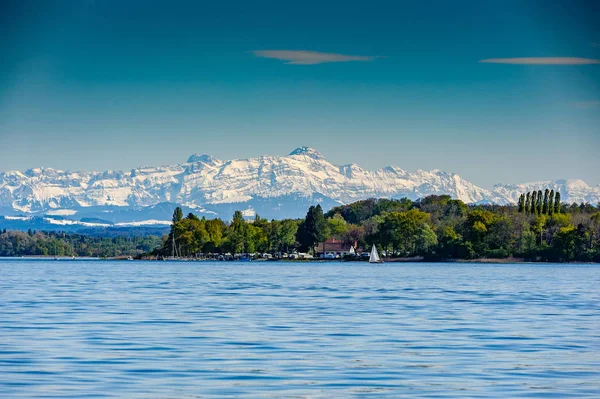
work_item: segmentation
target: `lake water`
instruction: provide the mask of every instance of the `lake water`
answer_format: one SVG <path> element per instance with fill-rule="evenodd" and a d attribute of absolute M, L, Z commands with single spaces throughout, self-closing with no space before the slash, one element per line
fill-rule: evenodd
<path fill-rule="evenodd" d="M 369 264 L 333 263 L 217 263 L 0 260 L 0 397 L 89 398 L 521 398 L 548 397 L 557 398 L 600 397 L 600 265 Z"/>

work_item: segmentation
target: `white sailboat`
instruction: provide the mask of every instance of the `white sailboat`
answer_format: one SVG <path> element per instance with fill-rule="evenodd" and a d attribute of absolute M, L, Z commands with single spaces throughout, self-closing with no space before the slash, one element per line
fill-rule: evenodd
<path fill-rule="evenodd" d="M 383 263 L 378 254 L 375 244 L 373 244 L 372 249 L 370 254 L 369 263 Z"/>

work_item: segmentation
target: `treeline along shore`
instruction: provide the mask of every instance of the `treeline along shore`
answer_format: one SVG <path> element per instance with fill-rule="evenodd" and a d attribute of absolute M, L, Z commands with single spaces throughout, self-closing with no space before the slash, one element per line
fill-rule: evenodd
<path fill-rule="evenodd" d="M 326 256 L 327 246 L 336 245 L 357 254 L 368 251 L 374 243 L 383 255 L 393 259 L 415 258 L 431 261 L 498 259 L 550 262 L 600 262 L 600 205 L 582 204 L 564 204 L 560 202 L 560 194 L 547 190 L 523 194 L 516 205 L 468 205 L 449 196 L 431 196 L 414 201 L 407 199 L 369 199 L 336 207 L 324 213 L 320 206 L 311 206 L 304 219 L 266 220 L 257 215 L 251 220 L 246 220 L 241 212 L 236 211 L 231 221 L 200 218 L 193 214 L 183 215 L 181 208 L 175 208 L 170 233 L 163 236 L 100 238 L 55 233 L 3 231 L 0 235 L 0 256 L 45 255 L 106 256 L 144 256 L 157 259 L 172 257 L 199 258 L 229 254 L 243 254 L 250 257 L 268 254 L 276 258 L 295 253 L 305 253 L 317 258 Z"/>
<path fill-rule="evenodd" d="M 47 232 L 30 230 L 26 232 L 20 231 L 8 231 L 3 228 L 0 232 L 0 256 L 5 257 L 25 256 L 48 257 L 91 257 L 110 258 L 134 256 L 138 256 L 152 251 L 162 244 L 162 237 L 152 235 L 128 237 L 124 236 L 110 237 L 102 237 L 79 234 L 69 234 L 57 231 Z"/>

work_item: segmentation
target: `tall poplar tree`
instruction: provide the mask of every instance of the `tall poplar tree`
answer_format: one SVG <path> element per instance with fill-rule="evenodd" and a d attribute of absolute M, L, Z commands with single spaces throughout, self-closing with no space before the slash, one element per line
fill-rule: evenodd
<path fill-rule="evenodd" d="M 531 193 L 529 192 L 528 191 L 526 195 L 525 208 L 525 213 L 529 213 L 530 211 L 530 199 Z"/>
<path fill-rule="evenodd" d="M 536 200 L 537 192 L 535 191 L 533 191 L 531 196 L 531 200 L 530 213 L 535 215 L 536 211 Z"/>
<path fill-rule="evenodd" d="M 183 212 L 181 207 L 176 207 L 173 214 L 172 219 L 172 223 L 170 232 L 169 237 L 169 243 L 171 251 L 171 256 L 175 256 L 176 252 L 176 249 L 175 242 L 178 238 L 175 234 L 175 230 L 177 223 L 181 222 L 183 218 Z"/>
<path fill-rule="evenodd" d="M 544 192 L 544 197 L 543 201 L 542 214 L 548 214 L 548 204 L 549 194 L 549 190 L 547 187 Z"/>
<path fill-rule="evenodd" d="M 234 213 L 227 237 L 227 243 L 230 250 L 234 253 L 241 253 L 246 252 L 247 247 L 248 243 L 248 237 L 247 233 L 248 229 L 248 226 L 244 219 L 242 212 L 237 209 Z"/>
<path fill-rule="evenodd" d="M 315 208 L 315 217 L 316 235 L 317 243 L 324 242 L 327 238 L 327 225 L 322 208 L 319 203 Z"/>
<path fill-rule="evenodd" d="M 172 219 L 173 224 L 180 222 L 183 218 L 183 212 L 181 207 L 176 207 L 173 214 Z"/>
<path fill-rule="evenodd" d="M 553 215 L 554 213 L 554 190 L 551 190 L 549 197 L 548 211 L 549 215 Z"/>
<path fill-rule="evenodd" d="M 538 216 L 539 215 L 542 213 L 542 205 L 543 201 L 542 196 L 542 191 L 540 190 L 538 190 L 537 195 L 537 200 L 536 198 L 537 204 L 536 211 Z"/>
<path fill-rule="evenodd" d="M 521 194 L 518 201 L 518 212 L 521 213 L 524 211 L 524 203 L 525 199 L 524 194 Z"/>
<path fill-rule="evenodd" d="M 557 191 L 555 195 L 554 208 L 554 213 L 560 213 L 561 208 L 560 197 L 560 192 Z"/>

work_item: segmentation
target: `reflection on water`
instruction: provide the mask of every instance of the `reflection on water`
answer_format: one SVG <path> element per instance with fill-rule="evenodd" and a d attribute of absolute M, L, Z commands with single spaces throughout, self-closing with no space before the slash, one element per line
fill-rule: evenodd
<path fill-rule="evenodd" d="M 534 265 L 393 264 L 378 265 L 338 263 L 323 264 L 242 263 L 99 262 L 0 260 L 0 397 L 121 398 L 413 398 L 600 397 L 600 267 L 584 265 Z"/>

